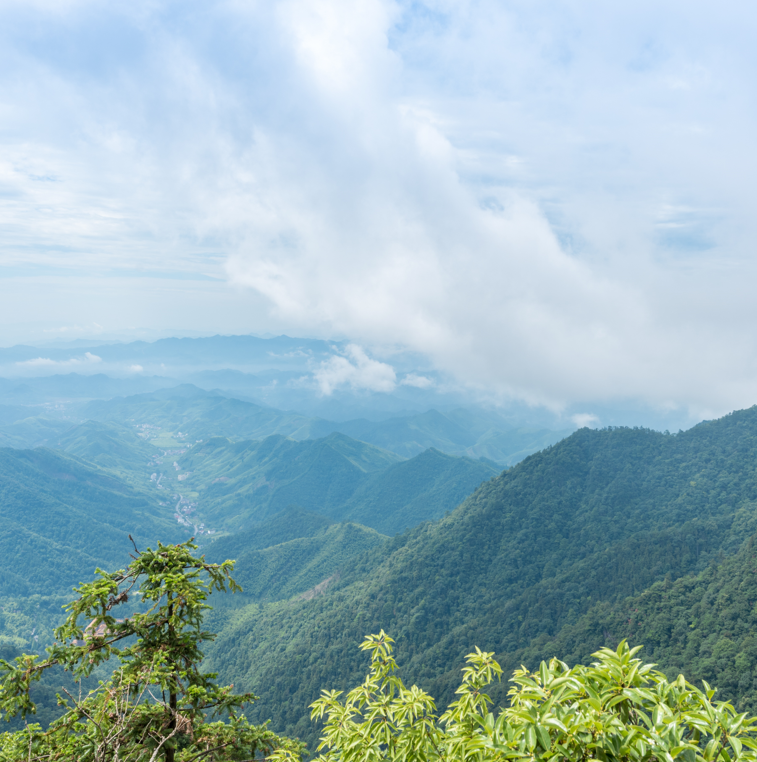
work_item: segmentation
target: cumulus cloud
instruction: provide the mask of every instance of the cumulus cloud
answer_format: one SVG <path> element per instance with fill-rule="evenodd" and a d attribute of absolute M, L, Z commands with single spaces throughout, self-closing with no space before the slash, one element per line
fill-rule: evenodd
<path fill-rule="evenodd" d="M 436 385 L 433 379 L 414 373 L 409 373 L 402 378 L 399 384 L 421 389 L 427 389 Z"/>
<path fill-rule="evenodd" d="M 376 0 L 311 4 L 294 0 L 278 5 L 277 40 L 290 50 L 299 70 L 298 93 L 311 130 L 304 136 L 287 129 L 283 138 L 260 128 L 257 150 L 264 150 L 267 194 L 248 194 L 246 234 L 227 266 L 231 279 L 268 297 L 279 316 L 294 323 L 347 334 L 369 342 L 395 342 L 429 353 L 440 367 L 475 387 L 553 407 L 596 400 L 640 398 L 653 405 L 681 404 L 700 409 L 748 404 L 757 399 L 756 342 L 740 316 L 745 311 L 757 318 L 743 285 L 722 269 L 722 247 L 703 259 L 702 206 L 711 200 L 713 164 L 692 171 L 670 160 L 655 169 L 651 166 L 676 145 L 679 155 L 724 149 L 693 129 L 708 117 L 694 103 L 709 92 L 709 76 L 690 67 L 693 47 L 675 57 L 643 51 L 644 17 L 639 13 L 635 43 L 641 62 L 619 61 L 601 38 L 603 24 L 618 38 L 621 22 L 605 13 L 591 26 L 586 14 L 563 12 L 595 38 L 584 48 L 560 35 L 558 14 L 545 20 L 546 47 L 512 35 L 512 15 L 483 2 L 468 19 L 485 52 L 459 38 L 463 18 L 450 6 L 433 6 L 443 19 L 437 37 L 427 29 L 388 44 L 401 6 Z M 419 74 L 432 98 L 408 97 L 402 77 L 417 74 L 407 63 L 421 52 L 437 57 L 445 74 L 457 59 L 443 54 L 443 41 L 460 53 L 464 75 L 474 76 L 475 67 L 498 61 L 503 82 L 489 78 L 490 98 L 438 92 L 426 71 Z M 600 81 L 590 72 L 607 56 L 620 88 L 647 116 L 634 124 L 646 131 L 639 141 L 621 121 L 628 108 L 613 91 L 613 80 Z M 688 85 L 699 94 L 668 113 L 653 101 L 671 90 L 666 75 L 686 71 Z M 591 120 L 601 112 L 579 86 L 577 105 L 566 102 L 559 88 L 577 87 L 584 76 L 612 105 L 603 131 Z M 533 106 L 544 109 L 537 145 L 526 134 L 537 122 L 512 101 L 534 86 Z M 694 214 L 669 203 L 692 178 L 699 193 Z M 729 267 L 746 275 L 755 269 L 735 246 Z M 566 144 L 561 108 L 583 144 L 578 150 Z M 507 38 L 495 46 L 484 28 L 490 21 Z M 703 225 L 717 238 L 719 215 L 712 213 Z M 689 231 L 665 248 L 659 241 L 680 228 Z M 522 60 L 500 58 L 512 40 Z M 649 88 L 641 97 L 633 94 L 633 79 Z M 605 191 L 611 177 L 618 178 L 618 190 Z M 667 117 L 667 133 L 654 125 Z M 554 82 L 536 81 L 553 74 Z"/>
<path fill-rule="evenodd" d="M 396 386 L 396 374 L 392 366 L 370 358 L 360 346 L 351 343 L 344 349 L 344 354 L 334 355 L 327 360 L 322 362 L 313 372 L 313 376 L 321 393 L 326 396 L 331 395 L 335 390 L 345 387 L 358 391 L 389 392 L 393 391 Z"/>
<path fill-rule="evenodd" d="M 4 228 L 0 265 L 20 271 L 144 274 L 163 266 L 200 275 L 225 270 L 235 297 L 248 294 L 250 319 L 236 319 L 240 332 L 285 327 L 289 333 L 350 337 L 364 347 L 393 344 L 429 354 L 438 368 L 498 398 L 515 397 L 555 408 L 623 398 L 665 407 L 686 406 L 705 416 L 757 400 L 757 303 L 753 294 L 756 184 L 752 47 L 757 11 L 743 4 L 644 0 L 622 8 L 612 4 L 423 0 L 277 0 L 271 3 L 175 3 L 144 0 L 120 6 L 81 0 L 50 16 L 21 3 L 0 4 L 4 127 L 0 165 Z M 371 377 L 356 355 L 345 354 L 324 367 L 322 389 L 398 384 L 388 372 Z M 136 280 L 127 290 L 136 311 L 171 303 L 165 322 L 178 314 L 168 286 L 145 297 Z M 194 313 L 200 287 L 191 287 L 180 296 Z M 65 35 L 69 45 L 44 45 Z"/>

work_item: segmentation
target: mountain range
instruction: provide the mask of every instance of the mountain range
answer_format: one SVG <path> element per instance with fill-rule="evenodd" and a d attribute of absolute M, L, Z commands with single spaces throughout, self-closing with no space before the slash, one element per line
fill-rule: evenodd
<path fill-rule="evenodd" d="M 26 418 L 24 406 L 8 404 L 0 409 L 0 430 L 9 442 L 42 433 L 46 447 L 0 449 L 0 533 L 5 551 L 0 560 L 0 650 L 4 654 L 46 643 L 68 589 L 100 568 L 123 567 L 132 548 L 182 540 L 195 533 L 208 560 L 234 559 L 244 593 L 219 597 L 208 624 L 220 634 L 208 650 L 208 665 L 225 681 L 261 696 L 249 714 L 255 721 L 271 718 L 274 729 L 313 741 L 316 731 L 306 707 L 324 689 L 354 686 L 366 669 L 358 645 L 366 634 L 382 629 L 394 636 L 406 683 L 416 682 L 443 703 L 452 700 L 465 654 L 476 646 L 496 653 L 506 672 L 557 654 L 570 663 L 587 660 L 595 649 L 628 638 L 669 673 L 712 682 L 741 709 L 754 710 L 757 681 L 757 550 L 757 407 L 674 434 L 636 428 L 581 429 L 555 442 L 544 441 L 537 452 L 509 450 L 516 462 L 505 469 L 488 456 L 470 457 L 470 450 L 517 430 L 505 420 L 476 409 L 431 410 L 394 419 L 333 422 L 186 385 L 120 398 L 86 401 Z M 505 700 L 506 682 L 492 691 L 496 701 Z"/>

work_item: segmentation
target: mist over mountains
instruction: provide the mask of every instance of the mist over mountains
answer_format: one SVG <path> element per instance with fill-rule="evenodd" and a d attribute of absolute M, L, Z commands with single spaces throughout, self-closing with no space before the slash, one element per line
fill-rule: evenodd
<path fill-rule="evenodd" d="M 409 679 L 449 701 L 464 655 L 475 645 L 493 651 L 508 669 L 559 653 L 570 661 L 586 660 L 594 649 L 626 637 L 649 643 L 664 669 L 680 669 L 723 685 L 740 707 L 751 707 L 757 679 L 757 653 L 748 624 L 756 599 L 749 584 L 757 525 L 757 414 L 754 407 L 676 434 L 629 427 L 552 429 L 523 423 L 525 411 L 485 406 L 414 364 L 390 366 L 334 343 L 230 338 L 84 347 L 84 361 L 113 373 L 59 373 L 72 354 L 22 347 L 4 350 L 0 362 L 24 372 L 0 381 L 5 394 L 0 410 L 0 519 L 5 552 L 0 558 L 0 654 L 8 656 L 47 645 L 72 587 L 99 569 L 123 568 L 134 549 L 195 537 L 209 560 L 234 558 L 243 593 L 219 597 L 210 616 L 219 638 L 208 650 L 209 665 L 225 679 L 262 696 L 248 715 L 313 743 L 317 730 L 308 719 L 307 706 L 323 688 L 343 688 L 358 679 L 364 666 L 356 647 L 365 635 L 383 628 L 394 636 Z M 55 717 L 54 684 L 40 687 L 42 717 Z M 143 369 L 119 375 L 113 370 L 141 359 Z M 300 407 L 269 405 L 270 400 L 308 402 Z M 706 613 L 711 604 L 723 613 L 718 621 Z M 339 413 L 330 419 L 316 413 L 325 408 Z"/>
<path fill-rule="evenodd" d="M 685 429 L 699 421 L 685 410 L 672 406 L 654 408 L 636 399 L 597 400 L 589 406 L 566 405 L 559 409 L 527 404 L 515 398 L 494 398 L 482 388 L 461 385 L 453 378 L 436 370 L 430 359 L 419 353 L 389 348 L 371 354 L 347 340 L 331 341 L 287 337 L 215 336 L 204 338 L 166 338 L 151 342 L 107 343 L 80 341 L 39 346 L 17 346 L 0 349 L 0 390 L 5 405 L 53 405 L 68 401 L 140 394 L 186 383 L 264 405 L 338 422 L 362 418 L 372 421 L 423 413 L 433 408 L 443 413 L 460 407 L 494 413 L 515 427 L 569 431 L 583 425 L 641 425 L 662 430 Z"/>

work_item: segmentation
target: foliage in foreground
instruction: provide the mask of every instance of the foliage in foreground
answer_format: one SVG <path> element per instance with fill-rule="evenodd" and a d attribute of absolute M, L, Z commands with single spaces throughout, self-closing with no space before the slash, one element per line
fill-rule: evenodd
<path fill-rule="evenodd" d="M 296 754 L 302 745 L 277 736 L 265 726 L 252 726 L 238 712 L 256 698 L 251 694 L 234 695 L 231 686 L 221 687 L 215 683 L 216 674 L 201 672 L 202 644 L 215 636 L 202 628 L 207 596 L 214 590 L 239 589 L 231 576 L 233 561 L 213 565 L 191 554 L 197 547 L 191 541 L 180 545 L 161 545 L 138 554 L 126 570 L 109 573 L 98 570 L 98 578 L 77 588 L 79 597 L 67 605 L 68 618 L 56 631 L 56 643 L 47 649 L 47 659 L 25 654 L 11 663 L 0 660 L 0 710 L 8 717 L 34 713 L 35 707 L 29 696 L 30 687 L 47 670 L 60 665 L 80 679 L 114 655 L 120 664 L 111 678 L 89 693 L 76 695 L 67 689 L 58 701 L 66 711 L 45 731 L 35 723 L 18 732 L 0 734 L 0 762 L 41 760 L 75 762 L 154 762 L 160 758 L 168 762 L 247 760 L 281 746 Z M 135 595 L 140 599 L 136 612 L 118 620 L 113 611 Z"/>
<path fill-rule="evenodd" d="M 321 762 L 346 762 L 454 760 L 498 761 L 513 760 L 621 760 L 631 762 L 714 762 L 757 761 L 757 718 L 737 713 L 729 702 L 713 702 L 714 691 L 705 682 L 705 691 L 698 690 L 681 676 L 671 682 L 651 665 L 634 658 L 640 647 L 631 648 L 623 641 L 615 652 L 606 648 L 595 653 L 596 663 L 571 668 L 557 659 L 542 663 L 535 674 L 523 668 L 514 672 L 508 706 L 495 715 L 490 709 L 491 700 L 483 689 L 503 672 L 491 654 L 477 650 L 468 656 L 458 697 L 441 716 L 437 716 L 433 698 L 417 687 L 406 688 L 395 672 L 391 638 L 382 633 L 368 637 L 360 647 L 371 654 L 371 670 L 363 683 L 340 700 L 340 692 L 326 690 L 312 706 L 312 717 L 326 720 L 321 743 Z M 271 756 L 278 760 L 295 759 L 296 752 L 280 748 Z"/>

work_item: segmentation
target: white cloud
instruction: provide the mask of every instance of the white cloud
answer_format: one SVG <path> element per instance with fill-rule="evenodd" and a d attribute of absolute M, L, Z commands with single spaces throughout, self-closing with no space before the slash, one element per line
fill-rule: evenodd
<path fill-rule="evenodd" d="M 396 385 L 396 375 L 394 370 L 390 365 L 369 358 L 362 348 L 351 343 L 344 349 L 344 355 L 335 355 L 320 364 L 313 374 L 321 393 L 326 396 L 331 395 L 337 388 L 348 387 L 354 390 L 364 390 L 376 392 L 392 392 Z"/>
<path fill-rule="evenodd" d="M 432 387 L 436 384 L 433 379 L 414 373 L 409 373 L 402 378 L 399 385 L 404 385 L 422 389 L 427 389 Z"/>
<path fill-rule="evenodd" d="M 394 344 L 431 354 L 437 366 L 478 389 L 557 407 L 618 398 L 718 412 L 757 401 L 757 303 L 751 292 L 757 274 L 752 249 L 757 230 L 752 210 L 757 202 L 753 38 L 757 10 L 745 4 L 642 0 L 633 4 L 410 0 L 276 0 L 270 3 L 174 3 L 140 0 L 124 5 L 83 1 L 66 3 L 66 20 L 40 10 L 47 4 L 0 3 L 0 86 L 3 90 L 0 189 L 3 235 L 0 262 L 16 279 L 67 276 L 66 286 L 39 278 L 39 288 L 7 285 L 0 302 L 15 319 L 55 312 L 80 323 L 173 325 L 178 314 L 194 327 L 232 312 L 223 330 L 351 336 L 363 346 Z M 146 280 L 160 268 L 196 276 L 219 275 L 225 262 L 231 293 L 193 285 Z M 357 382 L 359 362 L 349 356 L 335 359 L 324 388 Z M 134 279 L 107 288 L 87 284 L 115 273 Z M 70 45 L 43 44 L 64 36 Z"/>
<path fill-rule="evenodd" d="M 130 372 L 137 373 L 142 373 L 144 370 L 143 366 L 138 364 L 133 364 L 129 366 L 129 368 Z"/>
<path fill-rule="evenodd" d="M 38 367 L 55 366 L 60 364 L 52 359 L 39 357 L 31 360 L 17 362 L 16 365 L 30 367 Z"/>
<path fill-rule="evenodd" d="M 83 357 L 76 358 L 71 358 L 67 360 L 57 361 L 48 358 L 40 357 L 25 361 L 18 361 L 14 365 L 24 368 L 43 368 L 48 367 L 52 369 L 61 369 L 96 364 L 102 362 L 102 358 L 89 352 L 85 352 Z"/>
<path fill-rule="evenodd" d="M 571 416 L 571 421 L 579 428 L 587 427 L 591 428 L 595 428 L 599 425 L 600 421 L 596 415 L 588 413 L 579 413 Z"/>
<path fill-rule="evenodd" d="M 633 74 L 603 38 L 606 23 L 619 40 L 625 33 L 618 18 L 566 9 L 544 20 L 549 38 L 542 47 L 514 32 L 513 13 L 484 2 L 469 16 L 450 5 L 438 30 L 396 36 L 390 23 L 399 5 L 372 0 L 354 4 L 334 0 L 316 5 L 294 1 L 278 5 L 282 22 L 276 38 L 299 65 L 297 110 L 311 127 L 304 135 L 296 128 L 274 134 L 261 123 L 251 153 L 244 240 L 227 265 L 231 279 L 268 297 L 279 319 L 326 334 L 334 331 L 370 343 L 393 342 L 429 353 L 439 367 L 467 383 L 494 393 L 555 407 L 598 400 L 641 398 L 654 405 L 737 406 L 757 401 L 757 345 L 748 328 L 757 315 L 747 289 L 724 270 L 718 256 L 658 253 L 654 237 L 660 208 L 701 208 L 711 192 L 714 167 L 685 168 L 683 156 L 701 155 L 705 147 L 673 125 L 658 130 L 661 118 L 707 119 L 694 100 L 673 108 L 656 101 L 657 74 Z M 421 54 L 435 58 L 445 75 L 460 64 L 461 90 L 442 94 L 429 71 L 412 69 L 412 57 Z M 592 38 L 581 46 L 561 36 L 561 18 L 567 15 Z M 495 71 L 500 81 L 482 73 L 490 92 L 467 95 L 464 83 L 477 72 Z M 700 193 L 696 204 L 671 203 L 691 180 Z M 754 264 L 733 250 L 742 278 L 754 273 Z M 606 109 L 587 101 L 591 87 L 608 99 Z M 642 109 L 634 128 L 622 123 L 632 107 Z M 656 67 L 685 68 L 685 60 L 666 59 Z M 605 58 L 618 80 L 601 80 Z M 706 79 L 698 77 L 698 98 L 708 98 Z M 541 118 L 520 111 L 522 102 L 541 110 Z M 704 313 L 701 295 L 723 312 Z M 724 148 L 709 141 L 706 148 L 721 156 Z M 460 38 L 463 24 L 478 43 Z M 262 169 L 266 189 L 255 190 Z M 671 162 L 671 151 L 678 151 L 682 162 Z"/>

